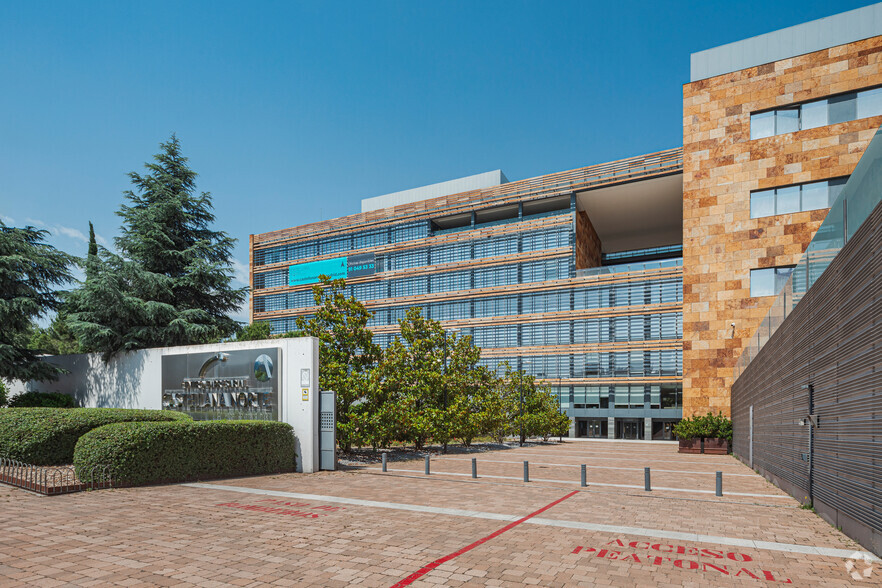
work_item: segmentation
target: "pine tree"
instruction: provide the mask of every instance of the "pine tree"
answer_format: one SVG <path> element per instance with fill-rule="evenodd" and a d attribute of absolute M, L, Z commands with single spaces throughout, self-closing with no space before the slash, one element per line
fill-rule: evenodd
<path fill-rule="evenodd" d="M 120 236 L 115 241 L 119 256 L 97 246 L 98 254 L 87 259 L 87 282 L 70 297 L 68 322 L 86 350 L 101 351 L 108 357 L 118 352 L 141 348 L 205 343 L 229 336 L 238 331 L 238 325 L 230 316 L 246 299 L 247 288 L 233 288 L 232 250 L 236 240 L 210 227 L 215 219 L 210 193 L 196 194 L 195 173 L 188 166 L 177 138 L 173 134 L 168 142 L 162 143 L 153 163 L 146 164 L 147 174 L 129 173 L 134 189 L 123 193 L 127 201 L 117 213 L 123 220 Z"/>
<path fill-rule="evenodd" d="M 0 220 L 0 378 L 20 380 L 51 379 L 61 372 L 59 368 L 37 358 L 38 353 L 29 347 L 34 320 L 59 307 L 61 294 L 53 288 L 72 279 L 68 269 L 74 258 L 44 242 L 47 232 L 30 227 L 20 228 L 8 227 Z"/>

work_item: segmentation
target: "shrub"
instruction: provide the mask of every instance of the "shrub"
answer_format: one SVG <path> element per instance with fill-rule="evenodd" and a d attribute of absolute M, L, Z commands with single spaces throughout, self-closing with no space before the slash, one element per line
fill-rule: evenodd
<path fill-rule="evenodd" d="M 294 471 L 295 464 L 295 438 L 291 426 L 285 423 L 262 421 L 193 421 L 187 422 L 135 422 L 111 424 L 93 430 L 80 437 L 74 453 L 74 464 L 80 480 L 89 481 L 90 475 L 109 475 L 110 479 L 128 484 L 139 485 L 162 482 L 174 482 Z"/>
<path fill-rule="evenodd" d="M 44 393 L 33 391 L 29 391 L 15 396 L 10 400 L 8 406 L 18 408 L 29 407 L 68 408 L 74 408 L 77 406 L 73 397 L 63 393 L 54 392 Z"/>
<path fill-rule="evenodd" d="M 68 464 L 72 462 L 76 443 L 81 436 L 92 429 L 112 423 L 135 421 L 164 421 L 191 420 L 189 416 L 179 412 L 154 410 L 97 408 L 75 408 L 71 409 L 49 408 L 0 408 L 0 456 L 14 459 L 36 465 L 51 465 Z"/>
<path fill-rule="evenodd" d="M 7 390 L 5 385 L 2 379 L 0 379 L 0 406 L 5 406 L 7 401 Z"/>
<path fill-rule="evenodd" d="M 674 427 L 673 432 L 680 439 L 684 440 L 702 438 L 720 438 L 727 439 L 731 444 L 732 438 L 732 425 L 731 420 L 720 413 L 716 415 L 709 413 L 707 415 L 701 416 L 696 415 L 682 420 Z"/>

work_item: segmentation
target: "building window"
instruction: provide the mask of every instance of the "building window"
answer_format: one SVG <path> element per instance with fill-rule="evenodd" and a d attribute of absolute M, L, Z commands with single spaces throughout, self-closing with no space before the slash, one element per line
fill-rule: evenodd
<path fill-rule="evenodd" d="M 779 267 L 756 269 L 751 270 L 750 279 L 750 296 L 755 297 L 774 296 L 778 294 L 792 274 L 794 266 L 783 266 Z"/>
<path fill-rule="evenodd" d="M 828 98 L 768 111 L 751 114 L 751 139 L 757 139 L 849 121 L 882 115 L 882 88 L 875 88 L 866 90 L 851 92 Z"/>
<path fill-rule="evenodd" d="M 828 208 L 832 205 L 845 185 L 847 178 L 835 179 L 751 192 L 750 199 L 750 218 L 757 218 L 797 212 Z"/>

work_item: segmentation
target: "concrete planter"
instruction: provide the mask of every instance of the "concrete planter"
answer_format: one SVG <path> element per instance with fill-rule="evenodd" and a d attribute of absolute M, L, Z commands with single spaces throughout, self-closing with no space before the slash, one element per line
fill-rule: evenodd
<path fill-rule="evenodd" d="M 727 439 L 717 438 L 705 438 L 703 441 L 703 453 L 715 455 L 725 455 L 729 453 L 729 443 Z"/>
<path fill-rule="evenodd" d="M 695 438 L 691 439 L 679 439 L 679 448 L 678 453 L 691 453 L 695 454 L 702 453 L 702 440 L 699 438 Z"/>
<path fill-rule="evenodd" d="M 729 453 L 729 444 L 728 440 L 720 438 L 692 438 L 694 439 L 679 440 L 679 448 L 678 453 L 708 454 L 717 455 L 725 455 Z"/>

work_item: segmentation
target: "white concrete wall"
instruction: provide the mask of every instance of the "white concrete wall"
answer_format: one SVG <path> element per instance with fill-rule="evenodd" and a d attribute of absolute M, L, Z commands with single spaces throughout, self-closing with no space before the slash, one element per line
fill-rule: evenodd
<path fill-rule="evenodd" d="M 425 186 L 369 198 L 361 199 L 361 213 L 380 209 L 459 193 L 474 190 L 496 186 L 509 182 L 501 170 L 495 170 L 461 178 L 454 179 Z"/>
<path fill-rule="evenodd" d="M 146 349 L 117 355 L 105 364 L 100 354 L 82 354 L 46 357 L 47 360 L 69 371 L 54 382 L 13 382 L 10 388 L 10 397 L 25 391 L 58 392 L 72 395 L 81 407 L 162 409 L 162 356 L 219 351 L 231 351 L 272 347 L 280 349 L 281 369 L 279 419 L 292 425 L 297 439 L 297 471 L 311 473 L 319 468 L 319 431 L 318 338 L 304 337 L 230 343 Z M 309 370 L 308 385 L 301 385 L 301 372 L 304 368 Z"/>
<path fill-rule="evenodd" d="M 840 13 L 691 54 L 691 82 L 805 54 L 877 36 L 882 34 L 882 2 Z"/>

